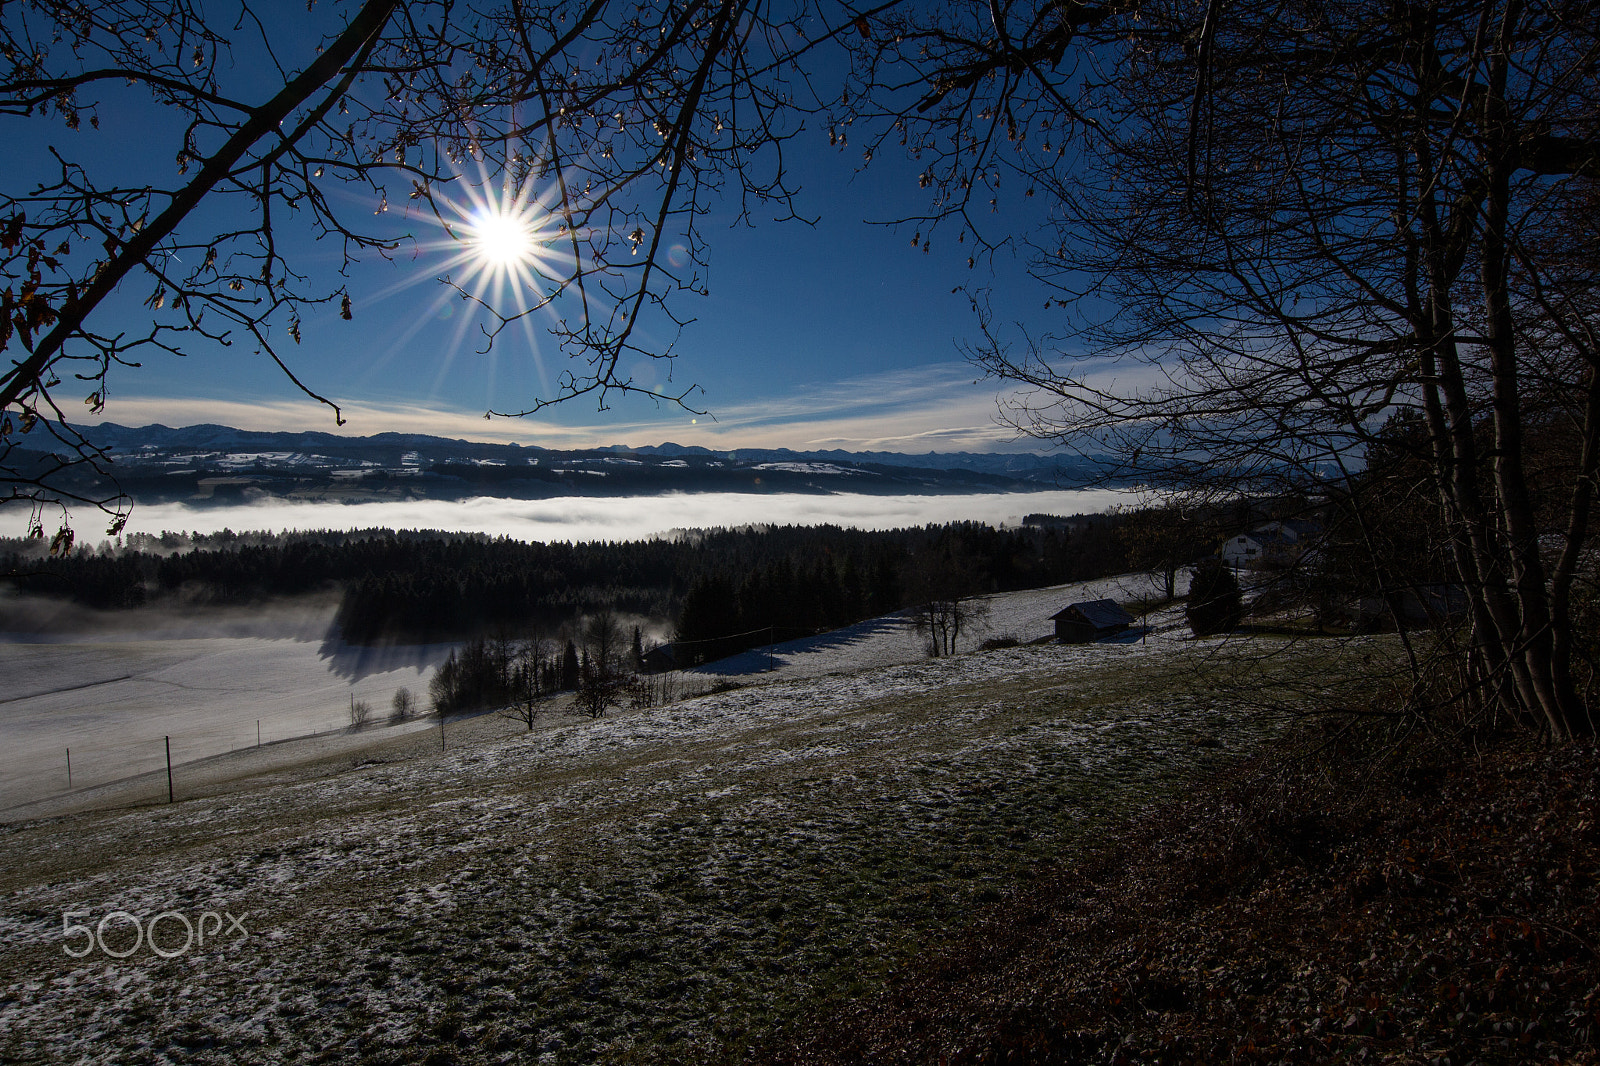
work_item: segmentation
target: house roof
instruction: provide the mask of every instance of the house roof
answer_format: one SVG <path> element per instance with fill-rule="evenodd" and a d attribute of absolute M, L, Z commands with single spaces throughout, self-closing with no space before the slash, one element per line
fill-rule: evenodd
<path fill-rule="evenodd" d="M 1269 522 L 1237 535 L 1241 538 L 1249 538 L 1262 543 L 1293 543 L 1321 532 L 1321 524 L 1314 521 L 1298 519 L 1285 519 Z"/>
<path fill-rule="evenodd" d="M 1090 601 L 1083 601 L 1071 604 L 1051 617 L 1053 621 L 1065 617 L 1075 621 L 1084 621 L 1098 629 L 1108 628 L 1120 625 L 1131 625 L 1134 621 L 1133 617 L 1112 599 L 1107 598 Z"/>

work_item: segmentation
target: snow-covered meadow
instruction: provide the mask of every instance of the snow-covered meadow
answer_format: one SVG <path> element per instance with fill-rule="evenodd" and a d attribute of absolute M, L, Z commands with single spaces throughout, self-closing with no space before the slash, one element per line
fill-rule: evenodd
<path fill-rule="evenodd" d="M 1076 839 L 1244 751 L 1275 726 L 1231 702 L 1235 653 L 1217 642 L 1188 640 L 1169 609 L 1148 636 L 1089 646 L 1026 646 L 928 661 L 890 624 L 830 648 L 775 649 L 783 665 L 771 674 L 710 677 L 743 687 L 593 721 L 553 712 L 532 731 L 504 733 L 443 755 L 383 743 L 358 757 L 189 801 L 0 827 L 0 1059 L 23 1061 L 311 1062 L 324 1060 L 596 1063 L 694 1059 L 769 1032 L 801 1004 L 853 992 L 982 904 L 1071 850 Z M 63 937 L 63 920 L 93 926 L 113 911 L 127 912 L 104 931 L 113 952 L 132 945 L 131 921 L 163 914 L 241 916 L 243 929 L 165 959 L 145 945 L 125 958 L 68 955 L 85 934 Z M 995 605 L 990 628 L 1023 622 L 1097 590 L 1065 589 Z M 1263 691 L 1295 656 L 1253 661 Z M 184 932 L 174 917 L 162 926 L 163 950 L 176 949 Z M 873 665 L 898 641 L 900 662 Z"/>
<path fill-rule="evenodd" d="M 395 690 L 404 686 L 425 700 L 428 676 L 448 653 L 448 646 L 351 647 L 328 637 L 332 608 L 305 608 L 281 618 L 252 617 L 244 611 L 209 611 L 186 617 L 137 612 L 124 621 L 104 621 L 90 633 L 0 634 L 0 674 L 11 682 L 0 708 L 0 819 L 31 815 L 39 801 L 164 770 L 168 736 L 176 766 L 263 744 L 344 730 L 351 698 L 369 703 L 377 725 L 386 715 Z M 720 678 L 767 680 L 849 672 L 921 659 L 923 643 L 902 616 L 888 616 L 817 637 L 778 644 L 710 665 L 684 687 L 704 689 Z M 1009 635 L 1026 641 L 1052 632 L 1050 616 L 1069 600 L 1108 596 L 1125 601 L 1154 595 L 1154 578 L 1143 574 L 990 597 L 989 611 L 960 642 L 970 648 L 988 636 Z"/>
<path fill-rule="evenodd" d="M 69 792 L 67 759 L 70 748 L 72 790 L 82 790 L 164 769 L 168 736 L 175 765 L 244 748 L 346 728 L 351 698 L 368 702 L 379 720 L 387 715 L 394 692 L 403 685 L 425 700 L 427 677 L 449 651 L 440 646 L 363 649 L 325 638 L 332 608 L 322 608 L 288 632 L 260 626 L 225 636 L 239 612 L 208 612 L 186 619 L 135 611 L 120 628 L 101 628 L 87 633 L 0 634 L 0 675 L 7 679 L 0 710 L 0 818 L 13 817 L 15 808 Z"/>

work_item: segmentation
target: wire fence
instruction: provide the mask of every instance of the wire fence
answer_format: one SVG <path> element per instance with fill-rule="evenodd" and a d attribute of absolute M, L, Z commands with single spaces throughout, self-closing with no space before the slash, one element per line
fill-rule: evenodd
<path fill-rule="evenodd" d="M 351 726 L 348 707 L 331 710 L 317 722 L 302 714 L 190 725 L 167 732 L 129 736 L 127 725 L 109 716 L 97 726 L 85 720 L 89 714 L 76 715 L 70 735 L 27 738 L 0 759 L 0 820 L 16 820 L 41 802 L 77 796 L 92 804 L 98 795 L 115 804 L 162 802 L 183 798 L 186 777 L 195 782 L 207 781 L 232 769 L 250 771 L 252 753 L 289 759 L 285 746 L 322 739 L 334 747 L 365 745 L 394 727 L 425 721 L 425 715 L 413 714 L 402 720 L 379 714 L 357 729 Z M 237 766 L 225 765 L 231 758 Z"/>

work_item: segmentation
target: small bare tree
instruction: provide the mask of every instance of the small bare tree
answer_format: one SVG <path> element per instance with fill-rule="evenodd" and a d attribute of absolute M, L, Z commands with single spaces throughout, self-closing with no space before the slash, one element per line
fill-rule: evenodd
<path fill-rule="evenodd" d="M 391 708 L 390 723 L 399 723 L 408 720 L 415 712 L 415 698 L 409 689 L 402 686 L 396 690 L 391 702 Z"/>
<path fill-rule="evenodd" d="M 366 726 L 371 717 L 372 709 L 368 702 L 355 699 L 352 693 L 350 698 L 349 715 L 350 727 L 351 731 L 358 731 Z"/>
<path fill-rule="evenodd" d="M 926 648 L 930 657 L 954 655 L 959 636 L 979 626 L 989 613 L 989 603 L 978 595 L 982 585 L 981 577 L 947 550 L 932 549 L 923 553 L 914 560 L 907 574 L 906 586 L 915 598 L 911 619 L 917 631 L 927 639 Z"/>
<path fill-rule="evenodd" d="M 953 596 L 926 600 L 913 607 L 912 619 L 917 631 L 926 637 L 929 657 L 949 656 L 955 653 L 958 638 L 965 632 L 969 633 L 983 622 L 989 614 L 988 600 L 975 596 Z"/>
<path fill-rule="evenodd" d="M 579 683 L 576 694 L 576 705 L 581 712 L 592 718 L 603 717 L 608 706 L 619 705 L 622 699 L 624 682 L 620 675 L 607 670 L 592 658 L 586 656 L 580 668 Z"/>
<path fill-rule="evenodd" d="M 531 732 L 537 715 L 539 700 L 532 692 L 522 692 L 507 706 L 500 711 L 501 715 L 524 724 L 525 728 Z"/>
<path fill-rule="evenodd" d="M 554 645 L 542 630 L 516 644 L 511 653 L 510 668 L 512 701 L 501 711 L 502 715 L 524 724 L 525 728 L 531 731 L 541 703 L 551 695 L 544 687 L 541 677 L 547 656 Z"/>

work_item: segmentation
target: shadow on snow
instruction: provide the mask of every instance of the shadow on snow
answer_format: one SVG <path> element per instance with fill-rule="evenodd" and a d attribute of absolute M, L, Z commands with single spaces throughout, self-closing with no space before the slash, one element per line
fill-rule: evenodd
<path fill-rule="evenodd" d="M 693 672 L 717 676 L 735 676 L 761 673 L 789 665 L 796 656 L 820 653 L 859 644 L 890 633 L 909 631 L 911 621 L 903 615 L 889 615 L 868 620 L 825 633 L 760 647 L 696 667 Z"/>

